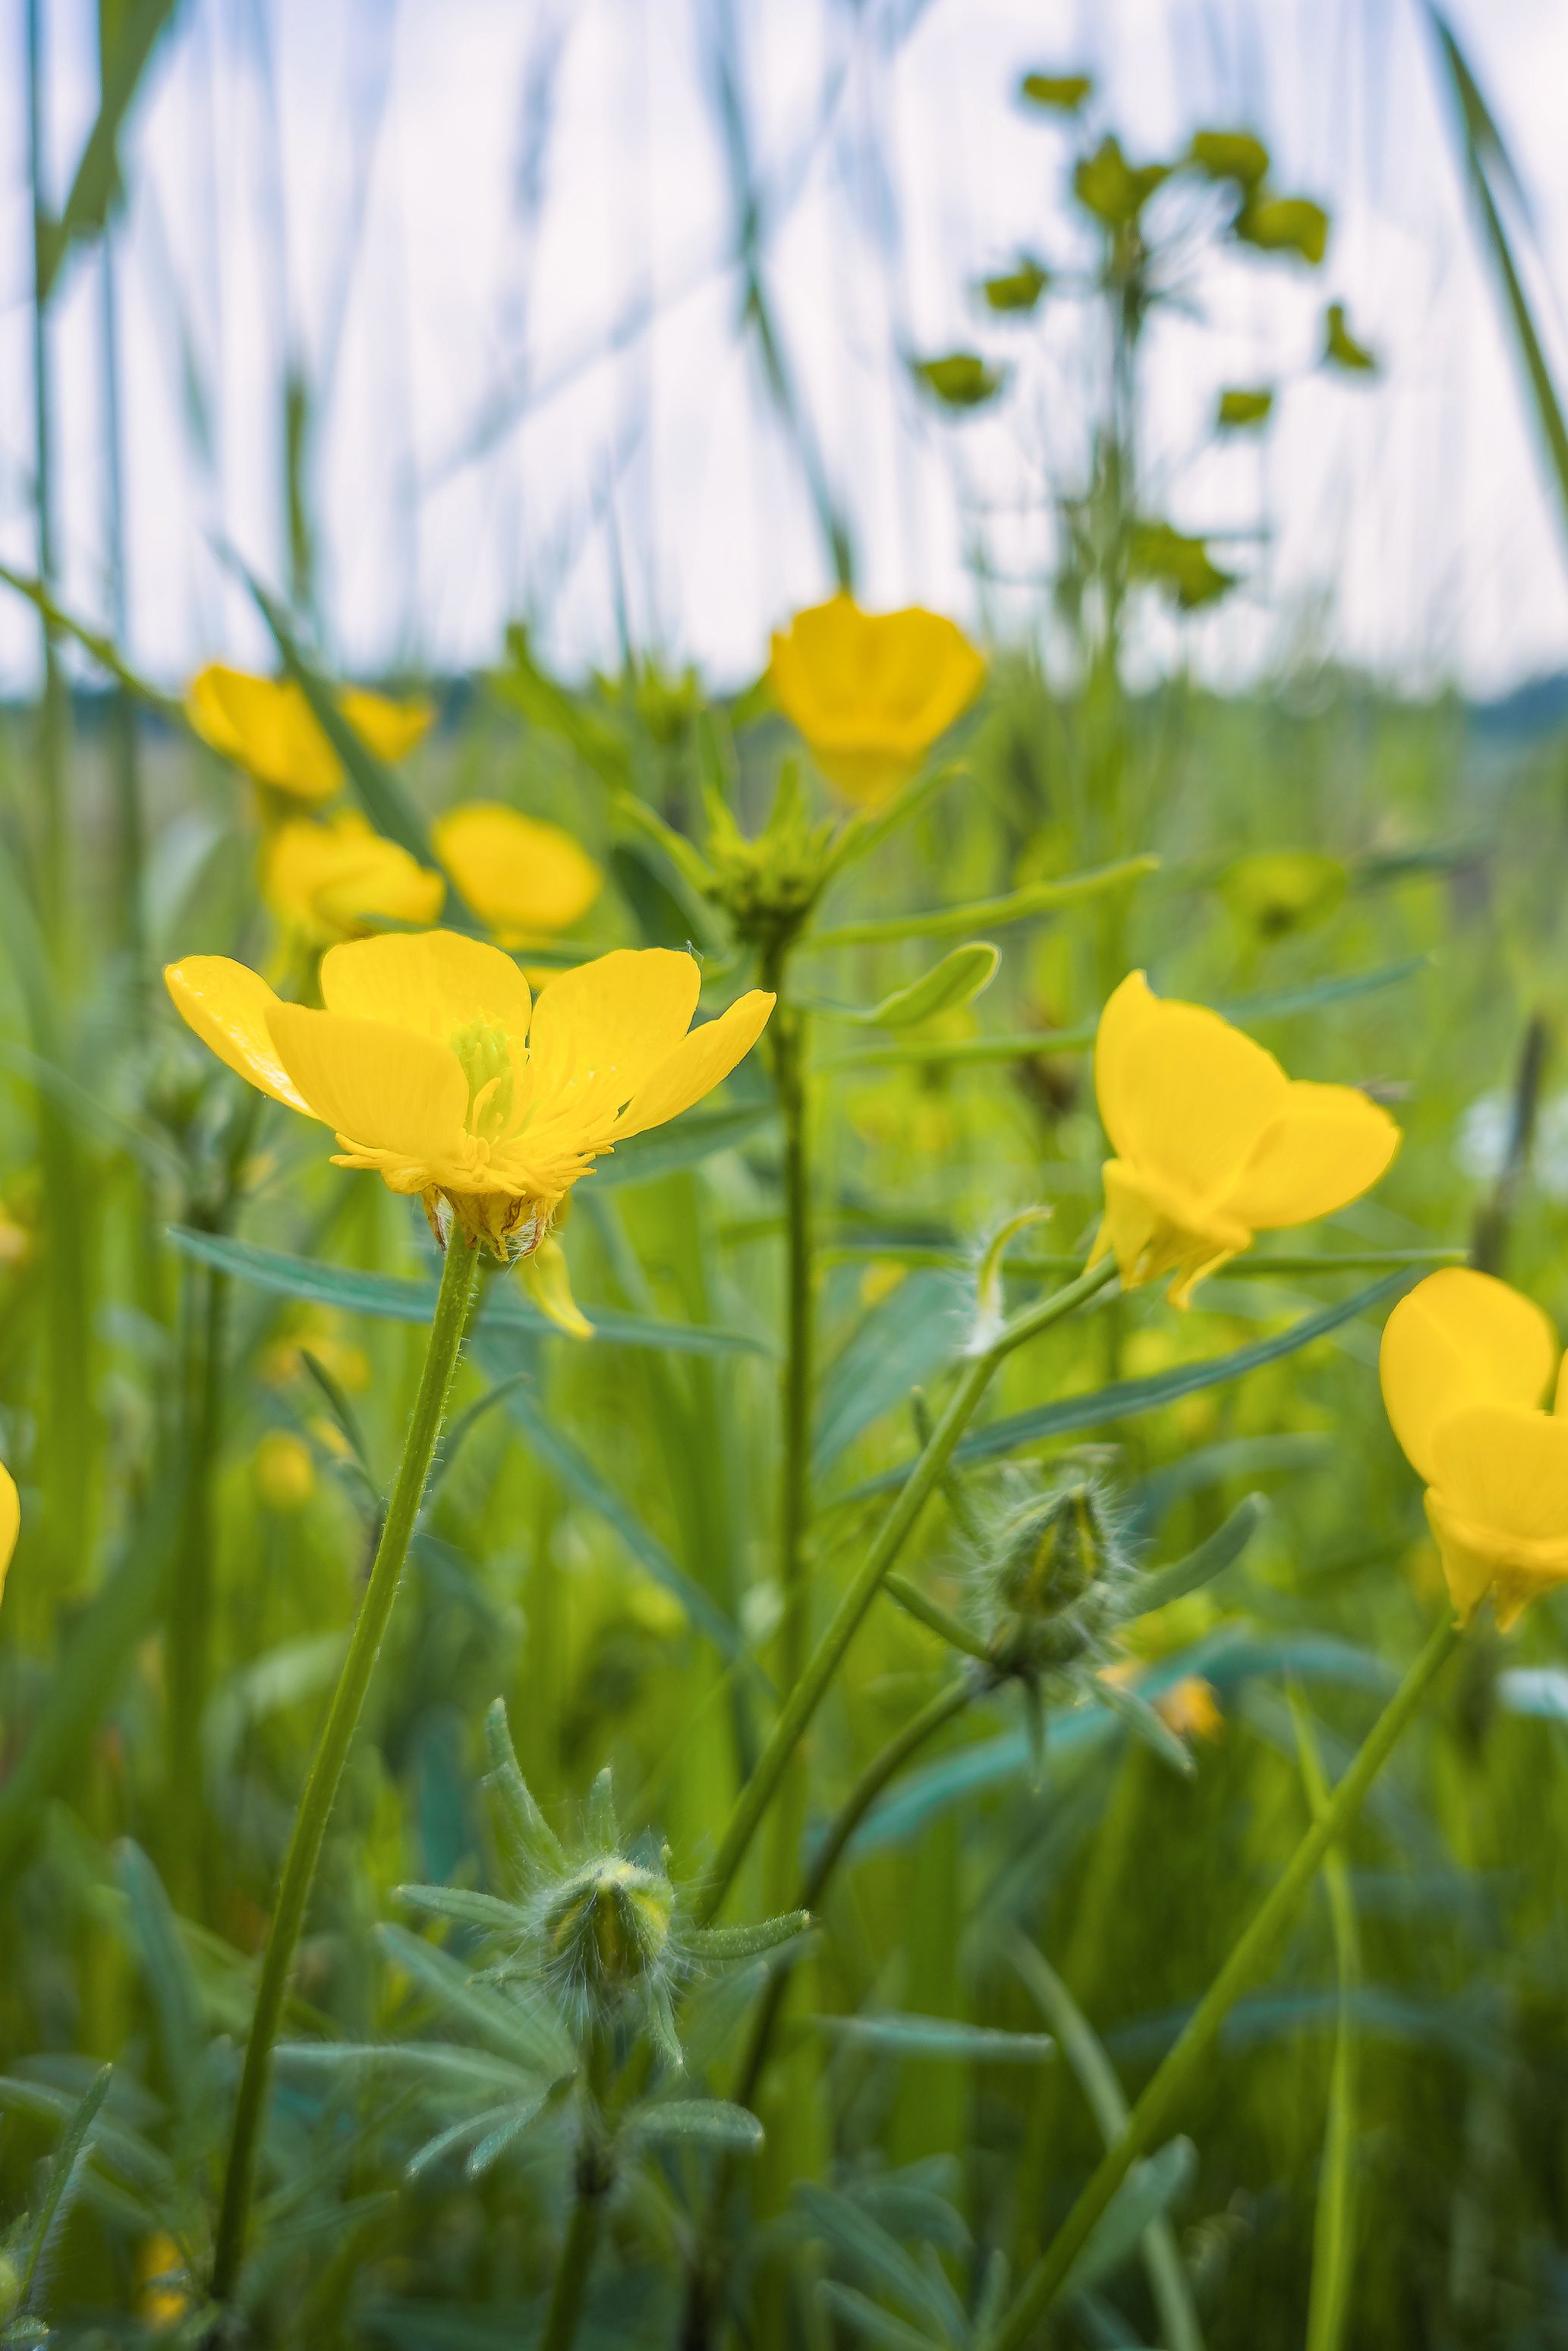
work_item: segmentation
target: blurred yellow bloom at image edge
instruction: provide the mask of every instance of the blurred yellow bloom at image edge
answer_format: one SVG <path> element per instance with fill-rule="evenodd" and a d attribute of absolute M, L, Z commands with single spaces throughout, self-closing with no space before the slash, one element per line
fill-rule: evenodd
<path fill-rule="evenodd" d="M 1394 1434 L 1426 1487 L 1426 1508 L 1456 1612 L 1467 1620 L 1490 1593 L 1500 1628 L 1509 1629 L 1532 1597 L 1568 1580 L 1568 1363 L 1559 1368 L 1560 1347 L 1552 1323 L 1533 1301 L 1493 1277 L 1455 1266 L 1430 1275 L 1395 1307 L 1385 1328 L 1380 1357 L 1381 1387 Z"/>
<path fill-rule="evenodd" d="M 1257 1231 L 1307 1223 L 1345 1206 L 1380 1180 L 1399 1147 L 1400 1131 L 1385 1111 L 1354 1088 L 1291 1081 L 1272 1054 L 1206 1007 L 1156 998 L 1139 971 L 1118 986 L 1101 1014 L 1093 1072 L 1101 1117 L 1115 1155 L 1103 1167 L 1105 1211 L 1092 1257 L 1113 1251 L 1124 1288 L 1172 1275 L 1171 1301 L 1185 1307 L 1197 1282 L 1249 1247 Z"/>
<path fill-rule="evenodd" d="M 717 1086 L 756 1042 L 774 1005 L 770 993 L 751 990 L 716 1019 L 692 1029 L 701 976 L 691 955 L 662 949 L 617 950 L 557 977 L 535 1001 L 524 975 L 500 949 L 461 935 L 435 931 L 367 939 L 330 947 L 320 963 L 321 1011 L 282 1001 L 256 971 L 223 956 L 194 956 L 167 967 L 164 978 L 180 1014 L 217 1056 L 262 1091 L 335 1131 L 340 1165 L 376 1169 L 394 1193 L 421 1195 L 434 1225 L 444 1201 L 470 1240 L 507 1261 L 554 1250 L 549 1228 L 574 1183 L 618 1142 L 674 1119 Z"/>
<path fill-rule="evenodd" d="M 3 1595 L 6 1575 L 20 1530 L 20 1505 L 17 1489 L 8 1470 L 0 1465 L 0 1595 Z"/>
<path fill-rule="evenodd" d="M 258 1493 L 265 1505 L 277 1515 L 291 1515 L 305 1508 L 315 1492 L 317 1480 L 313 1458 L 307 1443 L 290 1430 L 274 1429 L 263 1436 L 256 1445 L 252 1464 Z"/>
<path fill-rule="evenodd" d="M 841 592 L 824 604 L 798 612 L 788 630 L 772 636 L 768 681 L 774 699 L 805 740 L 824 774 L 847 800 L 867 806 L 883 799 L 916 772 L 930 748 L 979 694 L 986 674 L 985 659 L 952 621 L 916 607 L 877 616 L 864 612 L 849 594 Z"/>
<path fill-rule="evenodd" d="M 304 817 L 288 819 L 270 831 L 262 853 L 261 883 L 263 896 L 279 924 L 308 946 L 324 946 L 364 934 L 387 922 L 423 928 L 440 914 L 447 891 L 442 874 L 422 866 L 405 849 L 379 834 L 357 812 L 346 812 L 325 822 Z"/>
<path fill-rule="evenodd" d="M 431 834 L 435 853 L 468 906 L 484 922 L 503 946 L 514 947 L 570 929 L 595 903 L 604 884 L 601 870 L 568 831 L 496 802 L 475 801 L 457 806 L 437 820 Z"/>
<path fill-rule="evenodd" d="M 342 766 L 313 715 L 302 688 L 296 682 L 256 675 L 214 663 L 196 674 L 186 691 L 185 712 L 193 729 L 215 750 L 277 791 L 312 802 L 331 799 L 346 781 Z M 434 717 L 434 705 L 424 701 L 398 702 L 371 692 L 350 688 L 337 692 L 339 709 L 371 751 L 388 761 L 402 758 L 426 733 Z"/>

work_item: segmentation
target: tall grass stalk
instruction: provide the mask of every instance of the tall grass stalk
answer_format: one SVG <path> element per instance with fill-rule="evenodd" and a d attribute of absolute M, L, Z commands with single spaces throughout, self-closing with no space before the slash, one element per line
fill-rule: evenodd
<path fill-rule="evenodd" d="M 1337 1980 L 1337 2013 L 1326 2130 L 1316 2208 L 1305 2351 L 1338 2351 L 1346 2332 L 1354 2273 L 1356 2200 L 1355 2154 L 1359 2065 L 1356 2000 L 1362 1980 L 1359 1933 L 1349 1870 L 1343 1850 L 1333 1849 L 1324 1856 L 1323 1877 L 1334 1943 Z M 1322 1818 L 1331 1798 L 1311 1717 L 1293 1687 L 1290 1698 L 1302 1777 L 1315 1821 Z"/>

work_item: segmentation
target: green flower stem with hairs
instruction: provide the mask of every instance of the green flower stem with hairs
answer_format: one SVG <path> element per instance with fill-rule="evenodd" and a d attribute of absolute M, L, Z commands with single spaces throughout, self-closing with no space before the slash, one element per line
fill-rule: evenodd
<path fill-rule="evenodd" d="M 1108 2150 L 991 2338 L 990 2351 L 1024 2351 L 1069 2282 L 1073 2266 L 1135 2161 L 1161 2137 L 1208 2055 L 1228 2012 L 1261 1972 L 1326 1853 L 1353 1823 L 1371 1785 L 1462 1636 L 1459 1629 L 1446 1614 L 1434 1630 L 1354 1759 L 1134 2105 L 1124 2130 Z"/>
<path fill-rule="evenodd" d="M 949 1403 L 891 1507 L 857 1574 L 847 1589 L 803 1671 L 790 1688 L 770 1737 L 734 1807 L 708 1876 L 699 1909 L 700 1924 L 715 1917 L 785 1775 L 798 1743 L 825 1695 L 854 1636 L 1002 1363 L 1020 1345 L 1073 1312 L 1115 1279 L 1116 1264 L 1106 1257 L 1056 1293 L 1017 1314 L 982 1353 L 969 1359 Z"/>
<path fill-rule="evenodd" d="M 446 1254 L 420 1383 L 392 1497 L 349 1647 L 296 1814 L 262 1967 L 236 2106 L 214 2251 L 211 2293 L 218 2304 L 232 2302 L 239 2278 L 271 2074 L 272 2055 L 293 1959 L 329 1815 L 395 1598 L 442 1426 L 475 1291 L 479 1252 L 465 1243 L 455 1225 Z"/>

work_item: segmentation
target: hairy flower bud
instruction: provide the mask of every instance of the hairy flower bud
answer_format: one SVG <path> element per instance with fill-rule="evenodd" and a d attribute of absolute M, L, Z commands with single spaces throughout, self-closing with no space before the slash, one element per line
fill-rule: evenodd
<path fill-rule="evenodd" d="M 1132 1565 L 1110 1495 L 1097 1479 L 1076 1471 L 1019 1505 L 1002 1521 L 977 1577 L 992 1648 L 998 1664 L 1031 1677 L 1049 1670 L 1065 1668 L 1098 1651 L 1103 1635 L 1122 1613 L 1122 1599 Z"/>
<path fill-rule="evenodd" d="M 558 1886 L 543 1913 L 543 1970 L 559 1994 L 603 2015 L 627 1996 L 645 1996 L 668 1969 L 675 1893 L 668 1878 L 614 1852 L 595 1856 Z"/>

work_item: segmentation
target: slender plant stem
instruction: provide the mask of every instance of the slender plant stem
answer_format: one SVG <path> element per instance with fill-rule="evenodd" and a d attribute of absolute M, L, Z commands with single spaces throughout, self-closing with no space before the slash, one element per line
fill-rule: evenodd
<path fill-rule="evenodd" d="M 1305 2351 L 1339 2351 L 1348 2321 L 1354 2254 L 1355 2168 L 1359 2054 L 1355 1999 L 1361 1974 L 1359 1933 L 1348 1865 L 1341 1849 L 1324 1855 L 1323 1876 L 1334 1941 L 1338 1983 L 1336 2033 L 1331 2076 L 1328 2117 L 1315 2216 Z M 1290 1698 L 1302 1774 L 1314 1818 L 1320 1818 L 1329 1801 L 1329 1791 L 1310 1716 L 1293 1687 Z"/>
<path fill-rule="evenodd" d="M 779 1499 L 778 1570 L 782 1603 L 779 1664 L 779 1686 L 786 1695 L 794 1688 L 805 1666 L 810 1618 L 805 1549 L 810 1520 L 814 1283 L 806 1082 L 806 1015 L 789 997 L 789 945 L 786 940 L 764 958 L 763 983 L 779 999 L 769 1026 L 775 1081 L 784 1134 L 783 1176 L 786 1250 L 786 1332 L 780 1383 L 781 1464 Z M 805 1809 L 805 1780 L 798 1767 L 787 1773 L 776 1823 L 778 1834 L 771 1868 L 777 1899 L 783 1900 L 796 1870 Z"/>
<path fill-rule="evenodd" d="M 455 1230 L 448 1248 L 421 1380 L 394 1487 L 355 1626 L 296 1815 L 262 1968 L 236 2106 L 215 2246 L 212 2292 L 219 2304 L 233 2300 L 243 2255 L 276 2039 L 292 1962 L 328 1822 L 393 1604 L 441 1429 L 474 1292 L 477 1255 Z"/>
<path fill-rule="evenodd" d="M 580 2186 L 574 2199 L 570 2219 L 554 2279 L 539 2351 L 570 2351 L 580 2319 L 588 2280 L 601 2229 L 605 2196 L 602 2189 L 584 2190 Z"/>
<path fill-rule="evenodd" d="M 866 1766 L 837 1813 L 801 1882 L 793 1908 L 814 1910 L 857 1828 L 887 1785 L 924 1743 L 965 1709 L 977 1693 L 979 1681 L 967 1675 L 944 1687 L 885 1744 Z M 794 1945 L 786 1946 L 776 1963 L 759 2009 L 735 2097 L 741 2105 L 753 2105 L 797 1954 Z"/>
<path fill-rule="evenodd" d="M 1115 1274 L 1114 1261 L 1105 1259 L 1052 1296 L 1017 1315 L 986 1351 L 969 1361 L 948 1405 L 882 1523 L 876 1537 L 785 1704 L 753 1774 L 740 1792 L 722 1837 L 702 1896 L 698 1920 L 705 1924 L 715 1916 L 730 1887 L 803 1733 L 830 1686 L 847 1649 L 1004 1359 L 1019 1346 L 1071 1313 L 1109 1283 Z"/>
<path fill-rule="evenodd" d="M 1260 1975 L 1324 1855 L 1354 1820 L 1367 1791 L 1461 1637 L 1459 1630 L 1447 1615 L 1437 1625 L 1356 1756 L 1136 2103 L 1124 2129 L 1103 2159 L 993 2336 L 991 2351 L 1022 2351 L 1068 2282 L 1073 2265 L 1134 2164 L 1164 2131 L 1201 2066 L 1236 2001 Z"/>
<path fill-rule="evenodd" d="M 183 1495 L 179 1538 L 170 1574 L 167 1629 L 168 1744 L 172 1888 L 179 1907 L 199 1916 L 206 1886 L 206 1811 L 203 1800 L 201 1731 L 209 1677 L 213 1606 L 213 1479 L 220 1447 L 229 1279 L 214 1268 L 192 1268 L 190 1276 L 183 1425 Z"/>
<path fill-rule="evenodd" d="M 885 1744 L 865 1767 L 834 1818 L 801 1882 L 794 1908 L 813 1910 L 858 1826 L 882 1792 L 914 1753 L 933 1735 L 964 1710 L 984 1686 L 977 1676 L 967 1673 L 943 1688 Z M 729 2156 L 720 2162 L 705 2231 L 693 2258 L 680 2341 L 683 2351 L 700 2351 L 710 2340 L 718 2275 L 718 2229 L 736 2179 L 736 2159 Z M 797 1957 L 793 1944 L 779 1953 L 758 2007 L 734 2095 L 737 2104 L 754 2106 Z"/>
<path fill-rule="evenodd" d="M 1107 2146 L 1115 2142 L 1127 2122 L 1129 2109 L 1109 2057 L 1062 1980 L 1034 1945 L 1019 1935 L 1012 1950 L 1014 1964 L 1040 2007 Z M 1166 2351 L 1204 2351 L 1202 2335 L 1175 2231 L 1164 2214 L 1150 2222 L 1143 2232 L 1141 2251 L 1150 2292 L 1159 2315 L 1162 2340 Z"/>

